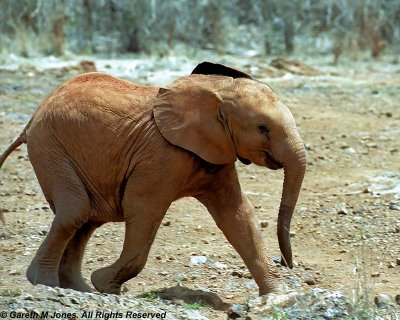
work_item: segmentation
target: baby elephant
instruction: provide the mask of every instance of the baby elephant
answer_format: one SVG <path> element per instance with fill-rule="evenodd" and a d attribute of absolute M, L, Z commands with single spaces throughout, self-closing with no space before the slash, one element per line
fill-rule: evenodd
<path fill-rule="evenodd" d="M 242 258 L 258 285 L 260 294 L 286 291 L 286 286 L 269 254 L 254 218 L 251 204 L 241 190 L 235 165 L 237 159 L 246 164 L 253 163 L 274 170 L 284 168 L 284 179 L 277 229 L 283 264 L 292 268 L 292 256 L 289 234 L 290 222 L 298 197 L 306 167 L 306 153 L 291 112 L 268 86 L 253 79 L 246 73 L 217 64 L 203 62 L 194 69 L 192 74 L 180 78 L 166 88 L 139 85 L 101 73 L 89 73 L 78 76 L 59 87 L 44 100 L 20 135 L 0 157 L 0 167 L 13 149 L 26 142 L 29 157 L 45 197 L 55 215 L 51 228 L 27 270 L 27 277 L 31 283 L 92 291 L 81 275 L 81 266 L 85 247 L 94 230 L 106 222 L 125 222 L 126 232 L 122 253 L 114 264 L 95 271 L 91 277 L 92 284 L 100 292 L 119 294 L 123 283 L 139 274 L 145 265 L 152 244 L 162 219 L 172 202 L 183 197 L 194 197 L 204 204 L 221 230 Z"/>

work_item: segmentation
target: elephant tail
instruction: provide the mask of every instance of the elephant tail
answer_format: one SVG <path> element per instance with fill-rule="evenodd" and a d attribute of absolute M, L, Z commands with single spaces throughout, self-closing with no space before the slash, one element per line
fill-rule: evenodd
<path fill-rule="evenodd" d="M 0 168 L 1 168 L 7 157 L 18 147 L 24 143 L 28 142 L 27 141 L 27 137 L 26 133 L 27 129 L 30 124 L 30 121 L 28 124 L 21 133 L 8 147 L 3 153 L 0 157 Z"/>
<path fill-rule="evenodd" d="M 26 126 L 21 133 L 8 147 L 1 155 L 0 158 L 0 169 L 8 156 L 18 147 L 22 144 L 27 142 L 27 131 L 30 125 L 32 120 L 26 125 Z M 5 218 L 2 212 L 0 210 L 0 220 L 5 226 Z"/>

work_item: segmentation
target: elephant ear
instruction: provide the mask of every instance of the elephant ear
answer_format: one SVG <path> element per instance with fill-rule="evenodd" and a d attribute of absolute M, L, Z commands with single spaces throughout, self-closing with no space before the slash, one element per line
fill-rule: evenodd
<path fill-rule="evenodd" d="M 223 164 L 234 163 L 236 160 L 236 152 L 230 135 L 225 128 L 222 117 L 220 113 L 220 108 L 222 101 L 219 95 L 206 88 L 195 86 L 187 86 L 183 88 L 160 89 L 159 93 L 153 105 L 153 113 L 156 124 L 159 130 L 166 140 L 172 144 L 183 148 L 192 152 L 208 162 L 215 164 Z"/>
<path fill-rule="evenodd" d="M 221 64 L 217 64 L 206 61 L 203 62 L 199 64 L 193 69 L 192 74 L 216 75 L 228 76 L 234 78 L 245 78 L 252 79 L 252 77 L 248 74 L 244 72 L 231 68 Z"/>

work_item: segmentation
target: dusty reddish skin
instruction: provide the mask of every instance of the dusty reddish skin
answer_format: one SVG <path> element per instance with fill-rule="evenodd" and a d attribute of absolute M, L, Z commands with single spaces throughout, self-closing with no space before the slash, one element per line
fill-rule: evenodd
<path fill-rule="evenodd" d="M 260 294 L 283 291 L 287 289 L 271 259 L 254 218 L 252 207 L 241 190 L 234 163 L 238 156 L 244 161 L 274 169 L 284 168 L 285 175 L 278 228 L 278 235 L 283 256 L 290 267 L 292 262 L 288 230 L 305 171 L 305 152 L 290 111 L 267 86 L 249 79 L 234 79 L 226 76 L 192 75 L 180 78 L 167 89 L 139 85 L 99 73 L 89 73 L 74 78 L 58 88 L 44 100 L 25 129 L 0 158 L 0 166 L 11 152 L 22 143 L 27 143 L 29 157 L 45 196 L 55 214 L 51 228 L 28 269 L 27 276 L 32 283 L 91 291 L 90 287 L 81 277 L 81 263 L 86 244 L 94 230 L 106 222 L 115 221 L 126 222 L 125 242 L 120 258 L 110 266 L 94 271 L 91 278 L 92 283 L 99 292 L 120 293 L 121 284 L 136 276 L 143 268 L 159 225 L 171 203 L 179 198 L 187 196 L 195 197 L 205 205 L 221 230 L 243 259 L 259 287 Z M 267 133 L 259 128 L 264 124 L 268 129 Z"/>

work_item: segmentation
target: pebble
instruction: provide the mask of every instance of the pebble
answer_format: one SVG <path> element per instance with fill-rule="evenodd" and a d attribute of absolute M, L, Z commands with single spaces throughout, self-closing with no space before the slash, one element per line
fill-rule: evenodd
<path fill-rule="evenodd" d="M 398 305 L 400 305 L 400 294 L 398 294 L 395 296 L 395 300 Z"/>
<path fill-rule="evenodd" d="M 390 202 L 389 207 L 390 210 L 393 210 L 400 211 L 400 205 L 395 202 L 391 201 L 393 202 Z"/>
<path fill-rule="evenodd" d="M 316 285 L 318 282 L 316 278 L 312 276 L 309 276 L 305 278 L 304 282 L 308 285 Z"/>
<path fill-rule="evenodd" d="M 201 314 L 198 310 L 190 310 L 186 312 L 187 318 L 189 320 L 208 320 L 208 318 L 202 315 Z"/>
<path fill-rule="evenodd" d="M 383 293 L 376 295 L 374 298 L 375 305 L 379 308 L 381 308 L 389 306 L 392 302 L 392 301 L 391 297 L 386 294 Z"/>
<path fill-rule="evenodd" d="M 231 275 L 234 276 L 241 278 L 243 277 L 243 272 L 239 270 L 236 270 L 232 271 Z"/>
<path fill-rule="evenodd" d="M 269 224 L 269 222 L 267 221 L 261 221 L 260 224 L 261 228 L 267 228 Z"/>
<path fill-rule="evenodd" d="M 190 263 L 193 265 L 205 264 L 207 261 L 207 257 L 205 256 L 191 256 L 190 259 Z"/>
<path fill-rule="evenodd" d="M 228 311 L 228 319 L 231 319 L 244 318 L 246 314 L 245 310 L 243 306 L 239 304 L 232 304 Z"/>
<path fill-rule="evenodd" d="M 347 147 L 346 149 L 345 147 L 345 151 L 348 153 L 353 154 L 357 153 L 355 149 L 351 147 Z"/>
<path fill-rule="evenodd" d="M 21 273 L 19 271 L 15 270 L 10 270 L 9 275 L 20 275 Z"/>
<path fill-rule="evenodd" d="M 171 225 L 171 221 L 165 221 L 164 223 L 163 221 L 163 226 L 170 226 Z"/>
<path fill-rule="evenodd" d="M 396 260 L 396 263 L 399 267 L 400 265 L 400 258 L 399 256 Z"/>

